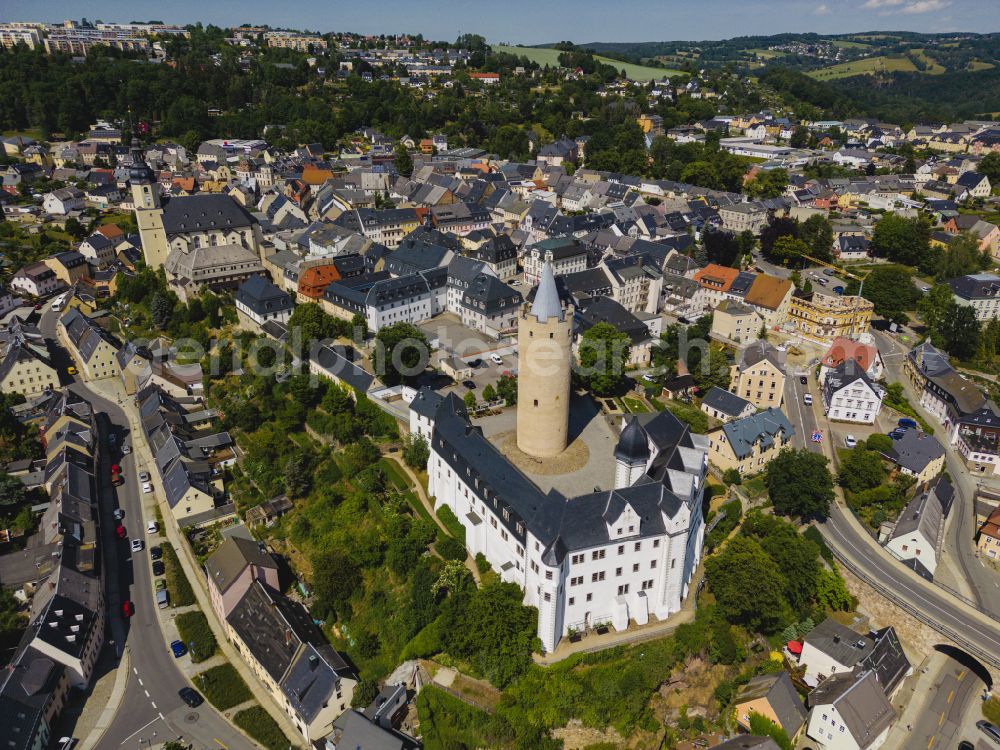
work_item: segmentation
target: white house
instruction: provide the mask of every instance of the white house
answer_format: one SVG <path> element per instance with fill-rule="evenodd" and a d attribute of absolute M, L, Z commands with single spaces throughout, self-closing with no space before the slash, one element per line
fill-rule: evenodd
<path fill-rule="evenodd" d="M 914 496 L 900 515 L 892 532 L 885 543 L 885 548 L 905 564 L 926 578 L 933 579 L 943 538 L 944 525 L 954 498 L 954 489 L 946 477 L 941 476 Z"/>
<path fill-rule="evenodd" d="M 83 210 L 85 206 L 84 194 L 77 187 L 68 187 L 55 190 L 45 195 L 43 201 L 43 208 L 46 213 L 54 215 L 64 215 L 76 210 Z"/>
<path fill-rule="evenodd" d="M 259 327 L 268 321 L 287 322 L 291 315 L 294 305 L 289 294 L 275 285 L 270 279 L 260 275 L 255 275 L 246 280 L 237 290 L 235 300 L 238 317 L 245 322 L 251 322 Z"/>
<path fill-rule="evenodd" d="M 44 297 L 54 292 L 61 287 L 62 283 L 56 275 L 45 263 L 37 262 L 23 268 L 14 275 L 10 283 L 11 288 L 35 297 Z"/>
<path fill-rule="evenodd" d="M 883 744 L 896 717 L 896 712 L 877 680 L 875 670 L 870 670 L 840 674 L 826 680 L 809 695 L 810 714 L 806 734 L 824 750 L 874 750 Z"/>
<path fill-rule="evenodd" d="M 873 424 L 881 408 L 885 393 L 884 389 L 873 382 L 859 363 L 853 359 L 846 359 L 826 374 L 822 392 L 825 413 L 833 420 L 869 424 Z"/>

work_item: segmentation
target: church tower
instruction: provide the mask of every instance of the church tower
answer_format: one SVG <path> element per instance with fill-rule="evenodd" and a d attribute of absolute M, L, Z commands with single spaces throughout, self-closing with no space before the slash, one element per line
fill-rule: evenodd
<path fill-rule="evenodd" d="M 540 458 L 556 456 L 564 451 L 568 444 L 568 428 L 571 385 L 573 306 L 562 304 L 550 262 L 546 259 L 531 307 L 526 303 L 521 309 L 518 327 L 519 359 L 517 423 L 517 446 L 523 453 Z"/>
<path fill-rule="evenodd" d="M 615 489 L 631 486 L 642 477 L 645 472 L 650 455 L 647 435 L 639 423 L 637 417 L 632 417 L 626 424 L 621 434 L 615 450 L 616 469 L 615 480 Z"/>
<path fill-rule="evenodd" d="M 132 162 L 129 171 L 129 176 L 137 224 L 146 264 L 155 269 L 163 265 L 169 250 L 163 223 L 163 212 L 160 201 L 159 186 L 154 173 L 145 161 L 143 151 L 134 140 L 131 148 Z"/>

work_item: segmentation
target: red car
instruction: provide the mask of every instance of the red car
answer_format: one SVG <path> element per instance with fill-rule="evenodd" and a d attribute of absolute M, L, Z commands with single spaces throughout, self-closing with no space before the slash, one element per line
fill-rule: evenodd
<path fill-rule="evenodd" d="M 133 603 L 129 600 L 127 600 L 122 603 L 122 615 L 126 618 L 130 618 L 134 614 L 135 610 Z"/>
<path fill-rule="evenodd" d="M 43 309 L 43 305 L 41 304 L 38 304 L 34 305 L 34 310 L 36 311 L 40 311 Z"/>
<path fill-rule="evenodd" d="M 111 468 L 111 472 L 113 475 L 118 474 L 119 474 L 121 470 L 119 465 L 117 464 L 112 464 Z"/>
<path fill-rule="evenodd" d="M 125 527 L 120 524 L 116 526 L 116 534 L 119 539 L 125 539 L 127 534 Z"/>

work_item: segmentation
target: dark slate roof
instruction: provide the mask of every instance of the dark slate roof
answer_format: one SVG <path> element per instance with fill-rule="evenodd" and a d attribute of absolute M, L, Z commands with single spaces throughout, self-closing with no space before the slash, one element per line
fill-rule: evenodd
<path fill-rule="evenodd" d="M 444 398 L 443 396 L 432 389 L 428 386 L 423 385 L 409 405 L 409 408 L 421 416 L 428 419 L 433 420 L 437 410 Z"/>
<path fill-rule="evenodd" d="M 615 458 L 631 463 L 647 460 L 650 455 L 647 436 L 639 424 L 638 420 L 634 418 L 629 420 L 621 434 L 615 450 Z"/>
<path fill-rule="evenodd" d="M 438 267 L 447 263 L 451 256 L 451 252 L 448 248 L 430 243 L 422 240 L 406 239 L 386 258 L 385 268 L 394 276 L 403 276 Z"/>
<path fill-rule="evenodd" d="M 754 444 L 759 443 L 762 449 L 774 445 L 774 439 L 780 432 L 783 436 L 781 442 L 787 442 L 794 433 L 794 428 L 781 410 L 772 407 L 764 411 L 726 423 L 721 428 L 724 432 L 737 458 L 743 458 L 751 453 Z"/>
<path fill-rule="evenodd" d="M 885 694 L 890 695 L 911 670 L 911 666 L 892 625 L 872 633 L 868 636 L 874 641 L 874 648 L 857 663 L 860 669 L 874 671 L 876 679 L 882 687 Z"/>
<path fill-rule="evenodd" d="M 242 206 L 227 195 L 205 193 L 191 196 L 180 196 L 171 198 L 163 207 L 163 225 L 167 234 L 244 228 L 256 224 L 256 219 Z"/>
<path fill-rule="evenodd" d="M 768 737 L 748 735 L 743 735 L 727 740 L 715 746 L 714 750 L 780 750 L 779 746 L 772 738 Z"/>
<path fill-rule="evenodd" d="M 882 389 L 873 383 L 866 371 L 854 358 L 846 359 L 830 370 L 827 374 L 823 387 L 825 399 L 829 402 L 830 398 L 842 389 L 850 386 L 858 381 L 862 382 L 865 386 L 877 394 L 882 393 Z"/>
<path fill-rule="evenodd" d="M 375 381 L 375 377 L 352 362 L 334 347 L 324 346 L 316 353 L 314 361 L 327 372 L 332 374 L 339 380 L 353 388 L 360 393 L 365 393 L 371 388 Z"/>
<path fill-rule="evenodd" d="M 750 402 L 726 390 L 713 386 L 705 395 L 702 403 L 710 408 L 730 416 L 735 417 L 742 413 L 750 403 Z"/>
<path fill-rule="evenodd" d="M 237 289 L 236 300 L 244 304 L 257 314 L 262 315 L 291 310 L 293 305 L 291 298 L 287 293 L 275 285 L 270 279 L 260 275 L 254 275 L 249 278 Z"/>
<path fill-rule="evenodd" d="M 342 747 L 351 750 L 403 750 L 409 746 L 403 738 L 396 733 L 371 722 L 362 714 L 351 708 L 342 714 L 333 722 L 334 730 L 330 737 L 338 748 Z"/>
<path fill-rule="evenodd" d="M 327 644 L 315 645 L 307 643 L 295 658 L 281 684 L 281 689 L 292 709 L 307 723 L 311 723 L 336 693 L 341 679 L 354 676 L 352 670 L 339 654 Z"/>
<path fill-rule="evenodd" d="M 563 275 L 560 278 L 565 289 L 579 302 L 583 297 L 594 297 L 612 294 L 613 289 L 612 285 L 603 268 L 598 267 Z"/>
<path fill-rule="evenodd" d="M 761 675 L 750 680 L 739 692 L 736 699 L 737 704 L 761 698 L 765 698 L 778 719 L 779 724 L 791 737 L 796 735 L 806 720 L 807 712 L 787 672 L 782 671 L 777 673 Z"/>
<path fill-rule="evenodd" d="M 817 649 L 839 664 L 852 668 L 862 660 L 870 655 L 874 648 L 874 642 L 870 638 L 855 631 L 837 622 L 831 618 L 827 618 L 810 631 L 805 638 L 805 642 Z"/>
<path fill-rule="evenodd" d="M 928 542 L 936 547 L 943 531 L 943 527 L 950 510 L 954 496 L 954 488 L 945 476 L 940 476 L 936 481 L 929 483 L 925 489 L 916 493 L 901 513 L 890 537 L 894 539 L 918 531 Z"/>
<path fill-rule="evenodd" d="M 92 600 L 96 597 L 69 596 L 69 592 L 64 593 L 60 590 L 50 599 L 44 613 L 34 622 L 33 627 L 37 628 L 36 637 L 54 648 L 67 654 L 72 658 L 80 658 L 91 637 L 91 630 L 97 621 L 97 614 L 94 609 L 81 603 L 76 599 L 87 598 Z M 100 586 L 100 581 L 94 580 L 92 585 L 95 589 Z M 74 581 L 85 577 L 74 576 Z"/>
<path fill-rule="evenodd" d="M 1000 276 L 988 273 L 966 275 L 947 282 L 955 295 L 966 300 L 991 299 L 1000 295 Z"/>
<path fill-rule="evenodd" d="M 646 325 L 619 303 L 610 297 L 600 296 L 581 300 L 580 305 L 575 312 L 575 317 L 578 325 L 577 334 L 582 335 L 591 328 L 599 323 L 608 323 L 621 333 L 628 335 L 632 343 L 636 344 L 649 338 L 649 331 Z"/>
<path fill-rule="evenodd" d="M 524 302 L 521 293 L 508 285 L 490 273 L 479 273 L 464 292 L 462 299 L 463 306 L 476 312 L 490 316 L 513 308 L 517 308 Z"/>
<path fill-rule="evenodd" d="M 894 440 L 888 458 L 898 465 L 918 474 L 930 463 L 944 455 L 945 450 L 937 439 L 916 429 L 907 429 L 899 439 Z"/>

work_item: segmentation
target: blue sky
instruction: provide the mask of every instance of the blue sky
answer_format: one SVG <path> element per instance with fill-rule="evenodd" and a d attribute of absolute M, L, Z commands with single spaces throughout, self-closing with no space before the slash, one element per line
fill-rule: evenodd
<path fill-rule="evenodd" d="M 793 31 L 840 33 L 873 30 L 952 31 L 1000 31 L 1000 0 L 709 0 L 501 0 L 390 0 L 281 3 L 267 0 L 89 0 L 1 0 L 0 20 L 37 20 L 50 22 L 82 17 L 120 21 L 155 19 L 176 23 L 200 21 L 220 25 L 259 23 L 322 31 L 340 30 L 367 33 L 418 32 L 435 39 L 453 39 L 462 32 L 480 33 L 491 41 L 531 44 L 569 39 L 576 42 L 605 41 L 650 41 L 730 38 L 735 36 Z"/>

